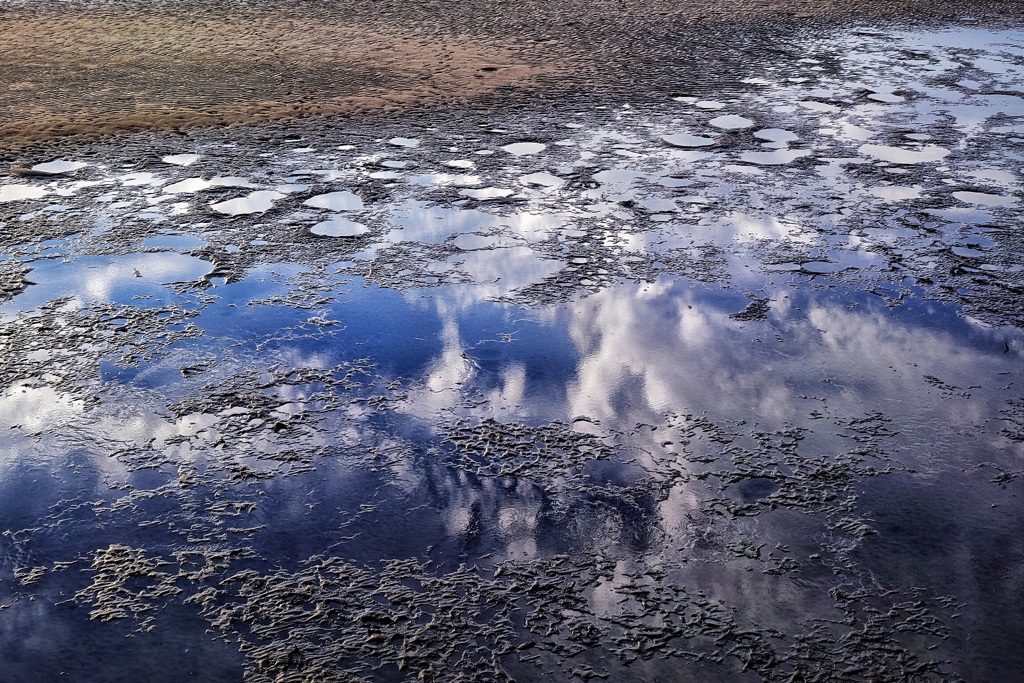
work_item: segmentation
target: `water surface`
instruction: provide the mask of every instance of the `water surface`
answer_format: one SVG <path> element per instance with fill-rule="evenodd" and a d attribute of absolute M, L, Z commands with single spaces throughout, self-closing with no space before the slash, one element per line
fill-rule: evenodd
<path fill-rule="evenodd" d="M 1020 667 L 1024 453 L 1024 339 L 1019 298 L 1024 290 L 1019 206 L 1024 42 L 1019 31 L 887 29 L 808 38 L 798 62 L 754 64 L 741 92 L 691 92 L 656 104 L 584 111 L 569 124 L 512 112 L 495 120 L 353 134 L 352 128 L 302 143 L 214 137 L 164 141 L 145 171 L 111 149 L 103 162 L 0 183 L 0 378 L 0 660 L 8 680 L 203 680 L 212 681 L 601 678 L 612 680 L 1009 680 Z M 890 53 L 893 45 L 913 45 L 914 59 Z"/>

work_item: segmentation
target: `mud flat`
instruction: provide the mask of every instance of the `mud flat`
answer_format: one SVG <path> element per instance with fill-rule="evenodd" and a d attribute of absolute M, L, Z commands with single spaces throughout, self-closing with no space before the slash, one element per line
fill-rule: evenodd
<path fill-rule="evenodd" d="M 726 86 L 744 67 L 785 46 L 785 37 L 820 22 L 913 18 L 918 21 L 949 19 L 1020 20 L 1020 3 L 892 2 L 818 2 L 787 0 L 767 4 L 713 0 L 679 3 L 651 0 L 632 2 L 479 2 L 452 3 L 375 1 L 343 2 L 39 2 L 0 2 L 0 152 L 55 138 L 101 136 L 141 130 L 169 130 L 300 117 L 325 117 L 371 111 L 403 112 L 420 106 L 474 102 L 485 94 L 498 95 L 499 104 L 518 92 L 548 99 L 583 93 L 643 99 L 649 91 L 700 83 Z"/>
<path fill-rule="evenodd" d="M 0 670 L 5 681 L 381 681 L 385 680 L 1011 681 L 1024 663 L 1024 309 L 1024 186 L 1024 32 L 1006 5 L 932 7 L 871 5 L 821 5 L 784 3 L 759 12 L 735 4 L 502 6 L 464 3 L 448 14 L 429 4 L 65 5 L 4 4 L 2 23 L 38 61 L 16 81 L 43 94 L 32 125 L 5 127 L 0 202 Z M 82 101 L 89 48 L 95 52 L 96 98 Z M 80 84 L 62 100 L 56 82 Z"/>

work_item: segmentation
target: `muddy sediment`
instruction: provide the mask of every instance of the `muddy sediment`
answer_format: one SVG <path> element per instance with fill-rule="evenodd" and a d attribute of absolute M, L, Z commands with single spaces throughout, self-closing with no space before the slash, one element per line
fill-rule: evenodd
<path fill-rule="evenodd" d="M 427 2 L 283 3 L 60 3 L 29 2 L 0 5 L 0 152 L 51 139 L 102 136 L 149 129 L 170 130 L 301 117 L 326 117 L 372 111 L 399 112 L 423 106 L 472 102 L 483 95 L 529 93 L 553 99 L 567 93 L 616 94 L 642 99 L 648 90 L 714 81 L 725 86 L 744 64 L 778 49 L 779 37 L 816 21 L 900 18 L 930 19 L 960 17 L 963 9 L 956 3 L 813 2 L 790 0 L 770 4 L 709 1 L 681 3 L 646 0 L 641 2 L 457 3 L 443 6 Z M 971 5 L 971 13 L 986 18 L 1020 14 L 1015 3 L 991 2 Z"/>

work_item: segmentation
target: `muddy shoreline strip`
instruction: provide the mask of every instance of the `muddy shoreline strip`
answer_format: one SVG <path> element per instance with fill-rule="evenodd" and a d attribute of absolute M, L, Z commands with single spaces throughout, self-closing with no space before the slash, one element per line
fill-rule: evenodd
<path fill-rule="evenodd" d="M 97 136 L 151 129 L 165 130 L 376 110 L 388 111 L 415 104 L 464 99 L 495 88 L 526 82 L 553 69 L 540 57 L 454 33 L 403 31 L 382 21 L 370 25 L 335 15 L 323 19 L 280 10 L 204 12 L 143 8 L 125 12 L 104 8 L 78 8 L 6 17 L 0 23 L 0 43 L 7 46 L 0 60 L 0 146 L 11 148 L 24 143 L 71 136 Z"/>
<path fill-rule="evenodd" d="M 660 0 L 587 2 L 577 1 L 509 3 L 359 2 L 200 3 L 188 1 L 162 3 L 117 2 L 105 4 L 37 2 L 0 4 L 0 154 L 40 142 L 99 137 L 146 130 L 174 130 L 295 118 L 327 117 L 364 112 L 402 112 L 416 107 L 458 104 L 532 90 L 556 98 L 560 92 L 627 93 L 635 97 L 670 82 L 727 80 L 734 67 L 771 48 L 771 37 L 823 20 L 944 19 L 964 17 L 1016 21 L 1024 19 L 1019 2 L 877 2 L 782 0 L 768 4 L 715 0 L 676 3 Z"/>

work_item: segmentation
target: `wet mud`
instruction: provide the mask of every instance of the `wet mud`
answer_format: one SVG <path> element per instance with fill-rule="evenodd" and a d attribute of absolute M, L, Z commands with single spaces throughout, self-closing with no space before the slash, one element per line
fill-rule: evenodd
<path fill-rule="evenodd" d="M 538 88 L 578 55 L 537 62 L 550 71 L 486 76 L 471 105 L 444 103 L 393 113 L 258 122 L 238 127 L 140 131 L 110 139 L 49 140 L 12 150 L 0 185 L 0 666 L 6 681 L 105 680 L 372 681 L 429 680 L 958 681 L 1011 680 L 1022 664 L 1024 476 L 1024 235 L 1019 218 L 1024 127 L 1024 38 L 1018 23 L 957 22 L 813 24 L 787 35 L 784 47 L 730 68 L 726 82 L 652 68 L 658 82 L 632 101 L 586 85 L 557 99 L 503 91 L 504 84 Z M 457 49 L 496 55 L 487 25 Z M 145 23 L 178 16 L 164 4 L 130 19 Z M 383 92 L 401 80 L 391 73 L 365 81 Z M 389 57 L 415 71 L 418 56 L 399 51 Z M 70 11 L 72 25 L 100 9 Z M 442 28 L 461 36 L 458 15 Z M 42 11 L 31 2 L 3 12 Z M 273 21 L 265 30 L 287 44 Z"/>
<path fill-rule="evenodd" d="M 440 7 L 431 2 L 360 1 L 337 4 L 287 1 L 271 3 L 119 0 L 115 2 L 6 0 L 0 10 L 0 154 L 55 139 L 101 137 L 142 130 L 167 130 L 386 111 L 399 115 L 425 107 L 474 103 L 491 97 L 490 107 L 503 107 L 516 98 L 524 106 L 536 98 L 558 100 L 573 93 L 634 99 L 684 86 L 732 85 L 737 71 L 769 54 L 785 53 L 785 38 L 815 23 L 871 19 L 953 20 L 965 17 L 961 2 L 873 2 L 785 0 L 769 4 L 714 0 L 680 3 L 652 0 L 628 3 L 577 1 L 509 3 L 479 1 Z M 998 0 L 971 3 L 969 14 L 974 19 L 1022 18 L 1018 3 Z"/>

